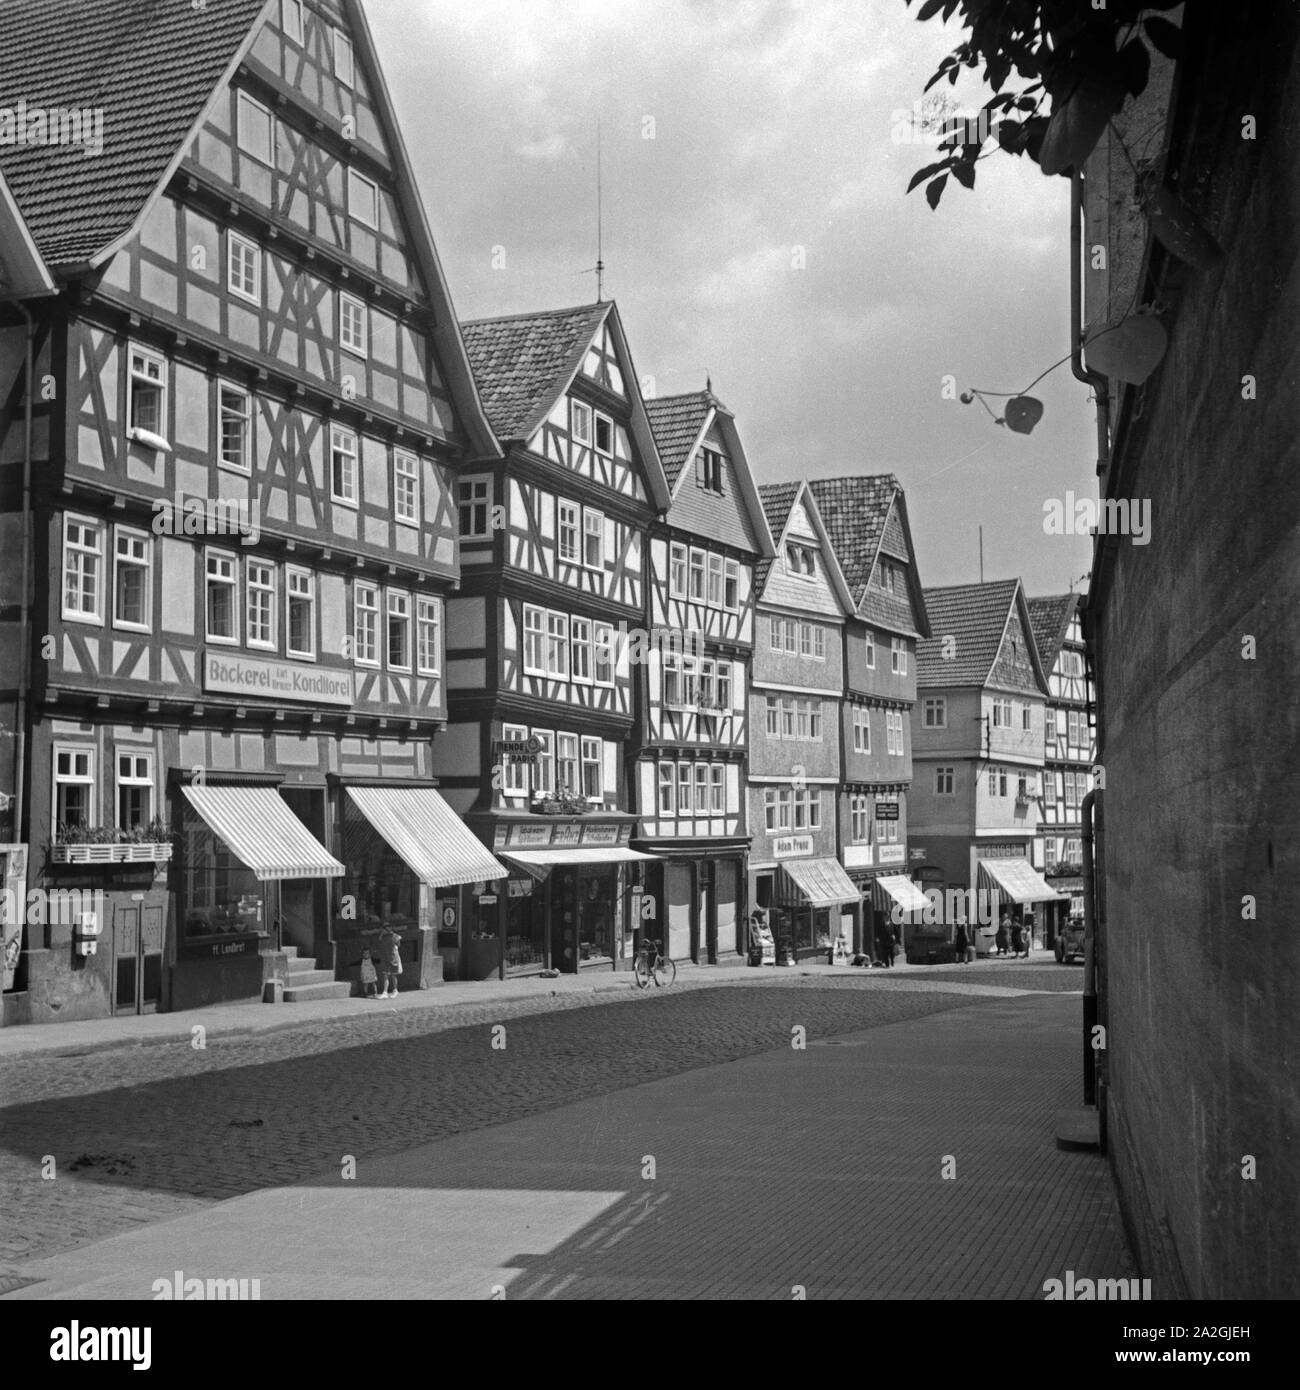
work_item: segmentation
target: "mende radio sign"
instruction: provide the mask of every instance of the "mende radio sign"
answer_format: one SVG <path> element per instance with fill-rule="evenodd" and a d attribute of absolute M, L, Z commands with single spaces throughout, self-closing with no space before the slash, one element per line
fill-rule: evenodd
<path fill-rule="evenodd" d="M 291 663 L 205 651 L 203 665 L 203 683 L 205 691 L 324 704 L 351 705 L 354 701 L 353 672 L 330 670 Z"/>

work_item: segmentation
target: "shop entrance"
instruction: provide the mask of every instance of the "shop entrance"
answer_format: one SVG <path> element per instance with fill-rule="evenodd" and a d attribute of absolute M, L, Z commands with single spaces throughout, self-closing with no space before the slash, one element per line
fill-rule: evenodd
<path fill-rule="evenodd" d="M 132 904 L 115 906 L 113 920 L 113 945 L 114 1015 L 156 1013 L 161 995 L 164 916 L 161 906 Z"/>
<path fill-rule="evenodd" d="M 328 924 L 328 881 L 322 878 L 284 879 L 280 884 L 281 946 L 296 946 L 303 957 L 330 960 Z M 281 787 L 280 794 L 296 817 L 320 843 L 325 843 L 325 792 L 324 788 Z"/>
<path fill-rule="evenodd" d="M 717 911 L 715 863 L 705 859 L 697 864 L 696 890 L 696 905 L 691 957 L 698 964 L 717 964 Z"/>

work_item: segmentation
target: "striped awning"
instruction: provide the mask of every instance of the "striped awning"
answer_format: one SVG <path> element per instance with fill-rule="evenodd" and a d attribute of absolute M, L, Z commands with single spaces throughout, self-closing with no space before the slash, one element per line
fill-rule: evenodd
<path fill-rule="evenodd" d="M 508 864 L 526 874 L 536 882 L 544 882 L 556 865 L 581 865 L 604 864 L 651 860 L 660 857 L 622 847 L 566 847 L 549 849 L 502 851 L 500 856 Z"/>
<path fill-rule="evenodd" d="M 1041 901 L 1054 901 L 1065 896 L 1056 892 L 1026 859 L 1017 857 L 979 860 L 978 871 L 982 886 L 999 891 L 1016 904 L 1025 904 Z"/>
<path fill-rule="evenodd" d="M 881 875 L 872 881 L 873 894 L 876 906 L 888 914 L 895 904 L 906 913 L 925 909 L 928 904 L 923 892 L 913 880 L 904 875 Z"/>
<path fill-rule="evenodd" d="M 345 874 L 344 866 L 310 833 L 273 786 L 219 785 L 182 785 L 184 795 L 207 824 L 223 840 L 233 854 L 262 881 L 301 878 L 333 878 Z"/>
<path fill-rule="evenodd" d="M 347 794 L 378 834 L 383 838 L 427 887 L 438 888 L 480 881 L 489 882 L 508 877 L 508 871 L 471 832 L 434 788 L 390 787 L 347 787 Z"/>
<path fill-rule="evenodd" d="M 784 861 L 781 866 L 798 891 L 809 904 L 815 907 L 829 907 L 841 903 L 858 901 L 860 892 L 836 859 L 827 857 Z"/>

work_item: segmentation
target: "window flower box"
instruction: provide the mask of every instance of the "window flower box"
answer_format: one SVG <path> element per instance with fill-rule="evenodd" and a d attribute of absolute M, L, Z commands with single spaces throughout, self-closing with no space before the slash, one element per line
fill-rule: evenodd
<path fill-rule="evenodd" d="M 165 863 L 172 859 L 173 847 L 170 842 L 58 844 L 51 848 L 51 862 L 57 864 Z"/>

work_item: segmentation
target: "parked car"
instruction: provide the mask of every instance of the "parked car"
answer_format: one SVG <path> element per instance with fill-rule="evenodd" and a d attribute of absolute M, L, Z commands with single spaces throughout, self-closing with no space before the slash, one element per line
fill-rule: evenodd
<path fill-rule="evenodd" d="M 1066 922 L 1058 934 L 1055 943 L 1055 958 L 1059 964 L 1076 958 L 1082 961 L 1084 954 L 1084 922 L 1082 918 L 1072 916 Z"/>

